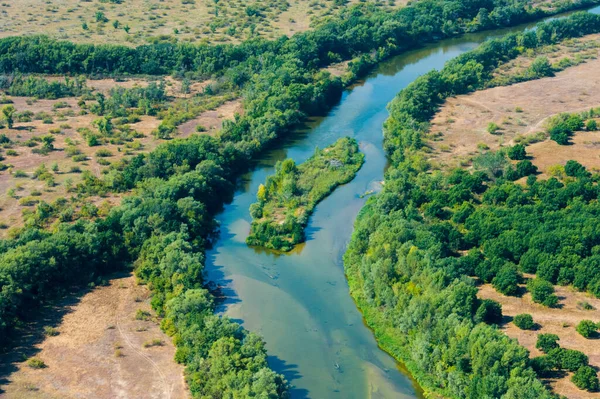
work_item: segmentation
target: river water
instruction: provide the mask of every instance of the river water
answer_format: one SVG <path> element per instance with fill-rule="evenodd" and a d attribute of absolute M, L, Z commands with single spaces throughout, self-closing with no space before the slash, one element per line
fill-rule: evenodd
<path fill-rule="evenodd" d="M 350 297 L 341 259 L 351 235 L 355 218 L 366 200 L 363 194 L 379 189 L 386 165 L 383 143 L 382 125 L 388 115 L 386 106 L 400 90 L 429 70 L 442 68 L 445 62 L 475 47 L 487 39 L 530 28 L 534 24 L 468 35 L 435 43 L 403 54 L 381 64 L 363 81 L 346 91 L 338 104 L 323 118 L 310 119 L 305 128 L 295 132 L 275 150 L 266 153 L 251 172 L 241 178 L 234 199 L 218 217 L 221 227 L 220 239 L 207 254 L 206 272 L 208 280 L 221 285 L 227 299 L 218 310 L 266 339 L 270 366 L 284 375 L 292 385 L 292 398 L 340 398 L 344 399 L 385 398 L 423 398 L 419 387 L 394 359 L 379 349 L 372 333 L 363 323 L 361 314 Z M 316 147 L 324 148 L 344 136 L 355 137 L 366 156 L 366 162 L 353 181 L 337 189 L 317 206 L 307 228 L 307 241 L 288 254 L 282 255 L 249 247 L 244 243 L 250 228 L 249 206 L 255 201 L 258 188 L 274 170 L 275 162 L 290 157 L 300 164 L 312 155 Z M 600 13 L 600 7 L 595 7 L 591 12 Z"/>

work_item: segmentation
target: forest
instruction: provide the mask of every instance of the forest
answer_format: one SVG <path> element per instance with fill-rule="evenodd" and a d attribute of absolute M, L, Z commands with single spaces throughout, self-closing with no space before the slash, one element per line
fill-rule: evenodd
<path fill-rule="evenodd" d="M 334 144 L 321 150 L 317 148 L 314 155 L 306 161 L 297 166 L 292 159 L 287 159 L 277 164 L 275 175 L 269 176 L 265 184 L 259 187 L 257 195 L 258 202 L 251 205 L 250 212 L 253 219 L 250 233 L 246 240 L 249 245 L 259 246 L 284 251 L 289 251 L 297 244 L 305 240 L 304 230 L 316 205 L 340 185 L 352 180 L 364 162 L 364 155 L 360 153 L 356 140 L 349 138 L 341 138 Z"/>
<path fill-rule="evenodd" d="M 599 16 L 578 13 L 569 18 L 538 25 L 536 30 L 493 40 L 451 61 L 440 71 L 433 71 L 416 80 L 398 95 L 389 106 L 390 116 L 385 125 L 385 146 L 393 165 L 387 170 L 384 191 L 370 199 L 359 215 L 353 236 L 344 260 L 352 294 L 383 347 L 406 364 L 423 387 L 448 397 L 467 398 L 495 397 L 510 398 L 549 398 L 553 396 L 537 378 L 549 371 L 559 369 L 582 370 L 574 380 L 579 386 L 594 387 L 595 383 L 580 385 L 589 375 L 586 359 L 574 353 L 554 350 L 548 357 L 529 359 L 527 351 L 495 328 L 502 315 L 500 305 L 491 300 L 478 300 L 474 277 L 491 284 L 505 295 L 515 295 L 524 272 L 537 274 L 527 287 L 535 300 L 548 307 L 556 304 L 552 283 L 570 285 L 598 296 L 597 260 L 600 238 L 592 222 L 598 214 L 598 175 L 592 174 L 576 161 L 570 161 L 564 168 L 564 179 L 537 180 L 535 166 L 525 159 L 526 149 L 520 147 L 485 153 L 473 160 L 473 170 L 435 170 L 427 160 L 424 144 L 430 120 L 445 98 L 482 88 L 492 79 L 491 72 L 499 63 L 514 58 L 525 49 L 600 31 Z M 524 177 L 525 185 L 514 183 Z"/>
<path fill-rule="evenodd" d="M 130 162 L 116 166 L 102 179 L 91 176 L 78 186 L 78 191 L 132 192 L 105 217 L 55 225 L 50 232 L 33 225 L 16 231 L 11 239 L 0 241 L 0 344 L 7 346 L 40 303 L 61 295 L 74 285 L 83 286 L 112 271 L 133 267 L 138 278 L 152 289 L 152 306 L 163 319 L 162 327 L 177 345 L 176 361 L 186 365 L 187 381 L 194 397 L 287 397 L 288 384 L 267 366 L 264 342 L 232 321 L 214 315 L 215 299 L 203 282 L 204 252 L 217 232 L 214 216 L 233 193 L 235 178 L 247 168 L 249 161 L 309 115 L 325 112 L 336 102 L 346 84 L 380 60 L 427 41 L 465 32 L 514 24 L 542 17 L 548 13 L 527 6 L 527 1 L 484 0 L 472 2 L 426 0 L 393 13 L 381 13 L 366 6 L 352 7 L 316 30 L 271 42 L 255 39 L 239 45 L 207 46 L 160 44 L 137 47 L 82 45 L 40 37 L 13 37 L 0 40 L 0 71 L 5 74 L 34 73 L 107 75 L 132 74 L 188 74 L 196 78 L 218 76 L 243 90 L 244 114 L 225 124 L 219 138 L 205 135 L 167 141 L 152 152 L 134 157 Z M 532 46 L 599 30 L 599 17 L 578 14 L 567 21 L 556 21 L 539 27 L 537 31 L 490 43 L 450 64 L 444 72 L 429 74 L 403 94 L 390 109 L 394 116 L 386 128 L 386 148 L 393 162 L 385 192 L 371 200 L 363 212 L 346 261 L 352 284 L 357 280 L 355 269 L 370 245 L 365 261 L 373 260 L 378 266 L 369 276 L 390 273 L 396 257 L 406 252 L 406 275 L 398 277 L 398 285 L 364 283 L 371 302 L 380 296 L 404 302 L 407 314 L 393 319 L 403 322 L 410 336 L 420 363 L 406 359 L 420 378 L 428 371 L 442 389 L 458 397 L 469 391 L 474 398 L 508 391 L 515 397 L 527 390 L 548 397 L 528 365 L 525 351 L 486 325 L 473 323 L 473 310 L 480 307 L 474 297 L 474 287 L 463 277 L 454 280 L 440 264 L 454 270 L 451 253 L 464 244 L 450 221 L 439 222 L 433 230 L 419 220 L 419 212 L 428 202 L 427 191 L 409 187 L 431 184 L 409 161 L 408 151 L 419 146 L 421 130 L 404 130 L 404 117 L 423 127 L 442 97 L 475 88 L 498 61 L 518 54 L 520 46 Z M 418 236 L 421 247 L 386 248 L 375 238 L 391 232 Z M 319 68 L 354 56 L 350 78 L 333 78 Z M 478 177 L 460 176 L 452 183 L 460 198 L 470 198 L 483 188 L 471 181 Z M 58 88 L 38 88 L 43 93 L 78 89 L 67 84 Z M 596 3 L 589 1 L 566 4 L 555 12 Z M 564 202 L 580 197 L 565 187 Z M 472 246 L 483 245 L 487 237 L 473 237 Z M 509 353 L 500 365 L 495 358 L 501 350 Z M 437 340 L 448 346 L 432 348 L 430 342 Z M 586 176 L 572 183 L 587 187 Z M 539 182 L 539 192 L 555 189 Z M 412 192 L 421 199 L 411 205 Z M 36 83 L 18 85 L 29 90 Z M 457 238 L 445 243 L 447 235 Z"/>

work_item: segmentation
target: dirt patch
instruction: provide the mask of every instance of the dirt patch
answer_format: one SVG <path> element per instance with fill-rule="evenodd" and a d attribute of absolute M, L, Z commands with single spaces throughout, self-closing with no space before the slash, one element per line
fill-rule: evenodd
<path fill-rule="evenodd" d="M 483 148 L 497 149 L 504 145 L 513 144 L 516 135 L 530 135 L 544 130 L 544 122 L 548 117 L 563 112 L 578 112 L 600 105 L 600 60 L 593 60 L 558 73 L 555 77 L 526 82 L 504 87 L 497 87 L 447 99 L 433 120 L 428 142 L 432 150 L 431 158 L 441 166 L 457 166 L 466 163 Z M 580 150 L 596 139 L 594 135 L 583 137 L 584 133 L 576 135 L 574 145 L 561 147 L 561 157 L 568 159 L 579 159 Z M 545 143 L 533 149 L 536 153 L 532 161 L 543 170 L 554 155 L 555 146 Z M 600 158 L 591 156 L 581 160 L 583 164 L 592 168 L 600 167 Z M 489 122 L 494 122 L 500 127 L 500 131 L 494 135 L 487 132 Z"/>
<path fill-rule="evenodd" d="M 38 347 L 40 351 L 36 356 L 45 362 L 48 367 L 41 369 L 31 369 L 24 363 L 19 364 L 18 371 L 7 377 L 8 383 L 2 387 L 5 398 L 166 398 L 175 399 L 189 397 L 183 378 L 183 367 L 173 361 L 175 349 L 170 339 L 161 332 L 149 304 L 149 292 L 146 287 L 136 285 L 133 276 L 111 279 L 108 286 L 96 288 L 71 307 L 57 328 L 59 334 L 45 339 Z M 148 320 L 136 320 L 136 314 L 140 309 L 152 315 Z M 159 339 L 162 344 L 145 348 L 144 343 Z"/>
<path fill-rule="evenodd" d="M 532 315 L 534 321 L 541 327 L 536 331 L 521 330 L 510 321 L 499 328 L 510 337 L 518 340 L 519 344 L 528 349 L 533 357 L 544 354 L 535 347 L 538 335 L 542 333 L 551 333 L 559 336 L 561 347 L 578 350 L 586 354 L 589 358 L 590 365 L 600 369 L 600 345 L 598 339 L 587 339 L 577 333 L 575 328 L 580 321 L 586 319 L 596 322 L 600 321 L 600 300 L 581 292 L 575 291 L 570 287 L 555 286 L 555 291 L 560 300 L 561 308 L 548 308 L 533 302 L 528 292 L 522 297 L 511 297 L 500 294 L 491 285 L 487 284 L 480 287 L 478 297 L 486 299 L 492 299 L 501 303 L 504 316 L 514 317 L 518 314 L 527 313 Z M 570 380 L 572 373 L 567 373 L 564 377 L 545 380 L 551 385 L 555 393 L 574 399 L 585 399 L 598 398 L 598 393 L 591 393 L 578 389 Z M 579 304 L 585 301 L 592 305 L 595 310 L 583 310 Z"/>
<path fill-rule="evenodd" d="M 237 100 L 228 101 L 213 110 L 203 112 L 197 117 L 182 124 L 178 128 L 178 137 L 186 137 L 193 133 L 204 133 L 213 135 L 222 128 L 223 120 L 233 120 L 236 114 L 243 114 L 243 109 L 241 103 L 241 99 L 235 99 Z M 201 125 L 203 129 L 199 132 L 196 128 Z"/>

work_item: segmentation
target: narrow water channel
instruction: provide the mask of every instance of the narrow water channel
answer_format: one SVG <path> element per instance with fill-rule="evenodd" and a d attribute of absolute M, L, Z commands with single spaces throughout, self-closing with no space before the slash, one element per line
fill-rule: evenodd
<path fill-rule="evenodd" d="M 386 163 L 383 147 L 382 125 L 388 115 L 386 106 L 402 88 L 429 70 L 442 68 L 445 62 L 475 47 L 489 38 L 530 28 L 533 24 L 509 29 L 466 35 L 457 39 L 445 40 L 398 56 L 382 64 L 362 82 L 344 93 L 340 102 L 326 117 L 309 120 L 306 128 L 296 132 L 277 149 L 265 154 L 254 169 L 243 177 L 233 200 L 218 218 L 222 234 L 213 249 L 207 253 L 207 279 L 223 287 L 227 299 L 219 311 L 266 338 L 270 366 L 284 375 L 293 386 L 292 397 L 321 399 L 336 398 L 350 399 L 379 398 L 422 398 L 420 389 L 392 358 L 378 348 L 372 332 L 363 324 L 361 315 L 350 297 L 341 259 L 351 235 L 355 218 L 366 200 L 361 194 L 379 189 Z M 316 147 L 325 148 L 342 136 L 355 137 L 366 156 L 366 162 L 353 181 L 341 187 L 317 206 L 307 229 L 307 242 L 285 256 L 250 248 L 244 243 L 250 228 L 249 205 L 255 201 L 258 186 L 274 171 L 275 162 L 290 157 L 300 163 L 312 155 Z M 591 11 L 600 13 L 599 6 Z"/>

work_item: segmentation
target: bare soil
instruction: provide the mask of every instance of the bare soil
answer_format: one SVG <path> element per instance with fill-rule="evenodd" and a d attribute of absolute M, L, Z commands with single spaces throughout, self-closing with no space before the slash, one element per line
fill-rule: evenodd
<path fill-rule="evenodd" d="M 590 365 L 598 369 L 600 368 L 600 345 L 598 339 L 586 339 L 578 333 L 575 328 L 581 320 L 600 321 L 600 300 L 585 293 L 575 291 L 570 287 L 555 286 L 555 291 L 560 300 L 560 308 L 548 308 L 533 302 L 529 293 L 527 293 L 521 297 L 511 297 L 498 293 L 490 284 L 480 286 L 479 298 L 492 299 L 502 304 L 502 310 L 507 322 L 500 327 L 509 337 L 517 339 L 520 344 L 530 351 L 532 357 L 543 355 L 535 346 L 538 334 L 545 333 L 557 334 L 560 338 L 559 343 L 563 348 L 579 350 L 589 357 Z M 554 378 L 546 380 L 555 393 L 563 395 L 571 399 L 587 399 L 598 398 L 598 393 L 591 393 L 578 389 L 570 380 L 572 373 L 557 374 Z M 540 326 L 536 331 L 522 330 L 509 321 L 515 316 L 524 313 L 531 314 L 535 323 Z M 580 306 L 580 302 L 587 302 L 593 306 L 595 310 L 585 310 Z"/>
<path fill-rule="evenodd" d="M 188 397 L 183 377 L 183 367 L 173 361 L 175 350 L 170 338 L 162 333 L 149 303 L 149 292 L 147 287 L 136 285 L 133 275 L 111 279 L 108 286 L 99 287 L 84 295 L 81 300 L 67 307 L 67 313 L 57 327 L 59 334 L 47 338 L 37 345 L 39 352 L 35 355 L 48 366 L 42 369 L 32 369 L 24 362 L 17 364 L 17 370 L 6 377 L 1 397 L 10 398 L 107 398 L 140 398 L 175 399 Z M 136 320 L 136 313 L 141 309 L 153 315 L 147 320 Z M 143 343 L 158 339 L 162 344 L 145 348 Z"/>
<path fill-rule="evenodd" d="M 545 121 L 551 116 L 564 112 L 577 112 L 600 106 L 600 60 L 593 60 L 567 69 L 554 77 L 525 82 L 504 87 L 497 87 L 451 98 L 444 103 L 432 122 L 429 144 L 432 150 L 431 159 L 441 166 L 455 166 L 468 164 L 471 158 L 479 152 L 478 146 L 488 147 L 493 150 L 514 143 L 515 137 L 532 135 L 543 130 Z M 594 156 L 593 147 L 598 139 L 597 133 L 582 133 L 577 134 L 573 141 L 573 145 L 561 146 L 553 142 L 545 142 L 528 146 L 527 150 L 533 157 L 532 162 L 545 172 L 550 165 L 562 163 L 569 159 L 576 159 L 590 169 L 600 168 L 600 157 Z M 488 133 L 487 127 L 490 122 L 496 123 L 502 129 L 495 135 Z"/>

